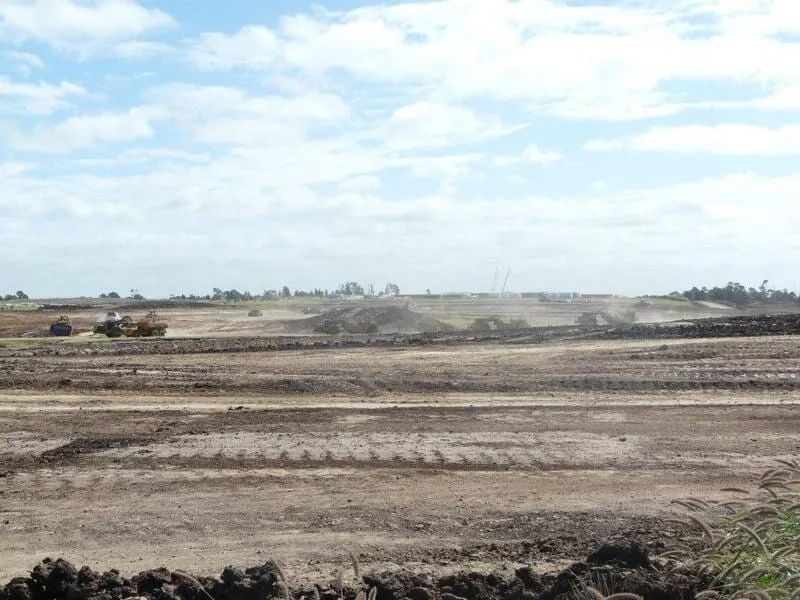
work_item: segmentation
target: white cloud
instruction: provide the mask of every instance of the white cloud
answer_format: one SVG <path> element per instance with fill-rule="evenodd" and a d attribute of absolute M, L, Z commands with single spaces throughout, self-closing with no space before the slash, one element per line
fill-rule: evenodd
<path fill-rule="evenodd" d="M 95 176 L 73 172 L 46 180 L 11 168 L 0 203 L 5 219 L 39 217 L 39 228 L 46 229 L 49 222 L 91 230 L 111 215 L 151 223 L 151 241 L 126 254 L 112 244 L 107 248 L 125 268 L 156 257 L 166 249 L 180 248 L 188 264 L 202 263 L 207 276 L 194 284 L 204 286 L 243 262 L 264 269 L 271 265 L 270 241 L 281 232 L 279 257 L 289 272 L 300 262 L 323 254 L 330 262 L 351 269 L 365 264 L 381 273 L 391 264 L 392 275 L 424 289 L 425 277 L 435 277 L 439 286 L 453 276 L 458 288 L 475 290 L 498 257 L 514 265 L 517 279 L 532 268 L 520 287 L 565 285 L 584 289 L 592 282 L 591 273 L 603 272 L 596 285 L 615 291 L 663 291 L 665 273 L 683 277 L 703 276 L 702 269 L 713 265 L 719 277 L 771 277 L 791 263 L 790 256 L 800 245 L 795 239 L 800 210 L 796 197 L 800 176 L 766 177 L 745 173 L 653 189 L 596 191 L 586 196 L 551 197 L 539 196 L 411 194 L 394 201 L 371 192 L 353 190 L 324 194 L 296 184 L 265 191 L 256 164 L 242 164 L 232 173 L 228 159 L 213 159 L 197 168 L 177 165 L 130 177 Z M 59 241 L 61 254 L 76 253 L 90 236 L 76 235 L 74 241 Z M 54 250 L 30 239 L 24 246 L 32 261 Z M 328 270 L 294 274 L 319 285 L 315 278 L 339 275 Z M 158 236 L 172 230 L 179 221 L 178 236 L 187 240 L 185 245 Z M 0 259 L 7 260 L 15 246 L 0 246 Z M 209 246 L 205 235 L 213 223 L 215 242 Z M 436 267 L 431 271 L 430 249 L 436 248 Z M 636 283 L 624 278 L 636 272 Z M 769 230 L 769 237 L 752 233 Z"/>
<path fill-rule="evenodd" d="M 386 122 L 376 130 L 377 137 L 385 139 L 392 148 L 401 149 L 436 147 L 475 142 L 502 136 L 512 132 L 516 128 L 502 123 L 499 119 L 480 115 L 468 107 L 438 102 L 421 101 L 399 107 L 393 111 Z"/>
<path fill-rule="evenodd" d="M 768 110 L 800 110 L 800 81 L 780 87 L 768 96 L 758 99 L 748 104 L 757 108 Z"/>
<path fill-rule="evenodd" d="M 382 182 L 380 177 L 365 175 L 345 180 L 340 183 L 339 187 L 342 191 L 349 192 L 374 192 L 381 188 Z"/>
<path fill-rule="evenodd" d="M 252 95 L 241 89 L 235 87 L 216 85 L 200 85 L 176 83 L 157 87 L 149 92 L 149 98 L 174 110 L 177 116 L 186 115 L 205 119 L 218 116 L 235 114 L 261 117 L 282 121 L 337 121 L 349 118 L 350 112 L 349 107 L 340 97 L 333 94 L 312 93 L 290 96 L 267 95 L 263 96 Z"/>
<path fill-rule="evenodd" d="M 612 139 L 604 140 L 597 139 L 593 140 L 589 140 L 584 144 L 583 149 L 589 151 L 602 151 L 619 150 L 625 148 L 625 141 L 621 139 Z"/>
<path fill-rule="evenodd" d="M 274 64 L 279 44 L 274 33 L 267 28 L 258 26 L 246 26 L 236 33 L 231 35 L 219 33 L 204 33 L 199 38 L 189 41 L 188 60 L 200 69 L 211 70 L 228 70 L 236 67 L 263 68 Z"/>
<path fill-rule="evenodd" d="M 71 83 L 65 82 L 55 85 L 41 82 L 35 83 L 24 83 L 14 82 L 0 74 L 0 113 L 10 113 L 42 115 L 47 115 L 71 105 L 67 98 L 85 95 L 86 91 L 81 87 Z"/>
<path fill-rule="evenodd" d="M 32 70 L 44 68 L 44 64 L 40 58 L 36 55 L 31 53 L 18 51 L 2 51 L 0 55 L 7 64 L 13 64 L 18 72 L 28 76 Z"/>
<path fill-rule="evenodd" d="M 47 153 L 62 153 L 77 149 L 87 148 L 103 144 L 113 144 L 151 137 L 154 135 L 153 122 L 166 116 L 164 112 L 155 107 L 136 107 L 122 113 L 105 113 L 93 115 L 71 117 L 62 121 L 51 127 L 38 126 L 34 131 L 14 135 L 10 141 L 10 147 L 20 150 Z"/>
<path fill-rule="evenodd" d="M 736 3 L 707 0 L 663 3 L 580 6 L 549 0 L 438 0 L 430 2 L 370 6 L 344 12 L 318 12 L 283 19 L 276 30 L 251 25 L 234 34 L 208 33 L 190 42 L 189 59 L 202 68 L 227 70 L 238 67 L 269 69 L 298 69 L 312 75 L 342 71 L 365 81 L 435 89 L 446 103 L 475 98 L 522 102 L 531 109 L 566 118 L 629 119 L 663 116 L 720 99 L 701 81 L 728 81 L 737 84 L 755 84 L 778 99 L 800 81 L 800 61 L 796 61 L 796 44 L 781 41 L 777 34 L 797 29 L 793 0 L 749 1 Z M 668 85 L 683 81 L 695 81 L 691 95 L 667 93 Z"/>
<path fill-rule="evenodd" d="M 36 165 L 32 163 L 14 162 L 6 162 L 4 163 L 0 163 L 0 177 L 16 177 L 24 174 L 34 169 Z"/>
<path fill-rule="evenodd" d="M 739 279 L 764 267 L 793 269 L 800 215 L 796 195 L 800 183 L 791 160 L 798 151 L 798 129 L 788 112 L 774 112 L 761 127 L 759 111 L 800 110 L 800 69 L 790 37 L 797 5 L 776 0 L 667 0 L 593 3 L 556 0 L 445 0 L 390 2 L 335 12 L 316 7 L 305 14 L 279 19 L 274 29 L 256 24 L 188 39 L 146 37 L 176 24 L 149 0 L 0 0 L 0 41 L 19 45 L 1 56 L 10 64 L 0 79 L 0 167 L 0 263 L 13 265 L 15 277 L 41 273 L 55 253 L 73 258 L 79 281 L 94 276 L 85 267 L 104 244 L 123 266 L 126 279 L 144 262 L 156 286 L 178 273 L 175 286 L 241 285 L 228 279 L 241 264 L 245 285 L 253 285 L 252 273 L 314 277 L 358 276 L 361 269 L 395 273 L 420 290 L 433 284 L 461 290 L 489 281 L 495 264 L 514 264 L 515 277 L 529 271 L 531 287 L 587 287 L 587 280 L 614 291 L 660 291 L 670 274 L 703 283 L 720 273 Z M 577 140 L 590 139 L 584 149 L 759 155 L 772 177 L 749 173 L 645 189 L 625 189 L 627 162 L 566 160 Z M 126 239 L 135 249 L 95 234 L 109 216 L 146 223 L 147 237 Z M 70 84 L 37 82 L 42 62 L 21 52 L 34 46 L 59 80 L 80 77 L 92 91 Z M 638 127 L 575 121 L 663 117 L 670 120 Z M 709 111 L 719 108 L 752 124 L 708 124 Z M 136 70 L 117 59 L 148 59 L 164 57 Z M 659 181 L 676 181 L 687 174 L 661 171 Z M 249 11 L 232 12 L 229 20 L 246 24 Z M 67 223 L 76 235 L 52 241 Z M 718 172 L 739 162 L 721 158 L 714 165 Z M 676 113 L 691 109 L 692 127 Z M 46 43 L 58 48 L 58 58 L 41 47 Z M 68 60 L 104 58 L 76 66 Z M 174 273 L 163 266 L 179 256 Z M 771 231 L 769 236 L 751 235 L 754 228 Z"/>
<path fill-rule="evenodd" d="M 418 178 L 442 181 L 445 185 L 472 172 L 477 165 L 487 158 L 479 153 L 473 154 L 463 154 L 439 156 L 418 156 L 398 161 L 397 165 L 409 168 L 412 175 Z"/>
<path fill-rule="evenodd" d="M 112 48 L 113 53 L 120 58 L 131 59 L 147 59 L 159 56 L 170 54 L 174 52 L 173 47 L 167 44 L 155 42 L 137 41 L 129 41 L 115 44 Z"/>
<path fill-rule="evenodd" d="M 772 156 L 800 154 L 800 126 L 790 125 L 772 128 L 743 124 L 728 123 L 715 125 L 694 125 L 654 128 L 626 139 L 588 141 L 583 148 L 587 150 L 597 151 L 627 149 L 638 151 L 665 151 L 692 154 L 699 153 L 746 156 L 751 155 Z"/>
<path fill-rule="evenodd" d="M 4 41 L 19 45 L 32 41 L 46 44 L 54 48 L 84 60 L 100 56 L 112 56 L 128 59 L 143 59 L 170 52 L 172 48 L 165 44 L 143 41 L 140 38 L 177 28 L 177 23 L 168 13 L 157 9 L 144 7 L 135 0 L 0 0 L 0 42 Z"/>
<path fill-rule="evenodd" d="M 541 149 L 535 144 L 531 144 L 524 149 L 522 155 L 525 160 L 529 162 L 546 164 L 556 162 L 563 159 L 563 156 L 560 152 L 551 150 L 549 151 L 545 151 Z"/>
<path fill-rule="evenodd" d="M 262 96 L 251 95 L 241 89 L 225 86 L 207 86 L 176 83 L 157 87 L 148 94 L 150 98 L 171 112 L 174 119 L 191 133 L 195 139 L 204 143 L 234 146 L 266 146 L 303 140 L 309 128 L 318 123 L 345 123 L 350 117 L 350 108 L 341 98 L 333 94 L 309 93 L 291 96 L 268 95 Z"/>
<path fill-rule="evenodd" d="M 80 167 L 94 167 L 101 168 L 111 166 L 144 165 L 164 167 L 174 164 L 188 163 L 198 164 L 207 163 L 210 159 L 210 155 L 188 152 L 183 150 L 168 148 L 133 147 L 112 156 L 96 158 L 80 158 L 70 161 L 74 165 Z"/>
<path fill-rule="evenodd" d="M 0 5 L 0 37 L 13 40 L 24 40 L 31 39 L 57 46 L 76 43 L 108 42 L 132 39 L 156 31 L 173 28 L 177 24 L 168 14 L 157 9 L 147 9 L 133 0 L 91 0 L 87 2 L 78 2 L 74 0 L 4 0 Z"/>

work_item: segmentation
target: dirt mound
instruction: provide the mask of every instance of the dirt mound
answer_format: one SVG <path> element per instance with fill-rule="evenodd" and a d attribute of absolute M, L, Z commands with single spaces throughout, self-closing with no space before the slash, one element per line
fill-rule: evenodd
<path fill-rule="evenodd" d="M 411 311 L 406 306 L 391 305 L 389 306 L 345 307 L 332 309 L 318 315 L 304 319 L 285 322 L 286 328 L 292 333 L 322 333 L 334 335 L 341 333 L 355 334 L 362 333 L 411 333 L 450 330 L 449 326 L 433 318 Z"/>
<path fill-rule="evenodd" d="M 97 305 L 85 303 L 63 303 L 59 304 L 53 303 L 46 303 L 41 305 L 36 309 L 39 311 L 67 311 L 90 310 L 95 309 Z"/>
<path fill-rule="evenodd" d="M 540 575 L 529 567 L 518 568 L 513 574 L 462 572 L 438 578 L 404 571 L 366 575 L 352 586 L 334 582 L 309 589 L 290 589 L 279 567 L 272 562 L 242 570 L 230 566 L 225 568 L 219 578 L 191 576 L 183 572 L 161 568 L 142 572 L 128 580 L 113 569 L 101 574 L 85 566 L 79 569 L 63 559 L 45 559 L 31 571 L 30 576 L 11 579 L 0 593 L 0 600 L 118 600 L 135 597 L 156 600 L 260 600 L 318 597 L 322 600 L 347 600 L 369 597 L 381 600 L 591 600 L 597 597 L 587 587 L 601 589 L 606 595 L 624 592 L 638 594 L 645 600 L 684 600 L 704 589 L 702 576 L 679 569 L 654 568 L 649 561 L 641 565 L 641 548 L 634 549 L 635 561 L 618 561 L 620 553 L 629 558 L 630 552 L 617 550 L 595 552 L 588 562 L 575 563 L 563 572 Z M 607 553 L 613 560 L 600 560 Z"/>
<path fill-rule="evenodd" d="M 783 314 L 773 315 L 766 314 L 749 316 L 721 317 L 649 324 L 643 323 L 623 324 L 605 329 L 596 333 L 593 337 L 606 339 L 647 338 L 699 338 L 795 335 L 800 334 L 800 314 Z"/>

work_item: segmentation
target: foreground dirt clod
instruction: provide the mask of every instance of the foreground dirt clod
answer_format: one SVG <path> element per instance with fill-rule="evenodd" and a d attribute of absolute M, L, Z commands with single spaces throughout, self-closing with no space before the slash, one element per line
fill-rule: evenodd
<path fill-rule="evenodd" d="M 78 568 L 63 559 L 46 559 L 32 569 L 29 576 L 12 579 L 0 593 L 0 600 L 116 600 L 135 597 L 159 600 L 261 600 L 272 598 L 307 598 L 315 596 L 325 600 L 352 599 L 371 592 L 376 600 L 559 600 L 596 598 L 588 587 L 600 590 L 602 594 L 633 593 L 647 600 L 680 600 L 693 597 L 707 582 L 702 576 L 684 569 L 669 570 L 653 565 L 646 548 L 636 541 L 605 544 L 590 555 L 585 562 L 576 563 L 561 572 L 540 574 L 529 567 L 518 568 L 512 573 L 496 573 L 460 572 L 438 578 L 406 571 L 371 573 L 347 582 L 341 576 L 333 581 L 292 589 L 280 567 L 272 561 L 243 570 L 230 566 L 225 568 L 218 578 L 188 575 L 181 571 L 171 571 L 165 568 L 143 571 L 128 580 L 115 570 L 99 573 L 87 567 Z"/>

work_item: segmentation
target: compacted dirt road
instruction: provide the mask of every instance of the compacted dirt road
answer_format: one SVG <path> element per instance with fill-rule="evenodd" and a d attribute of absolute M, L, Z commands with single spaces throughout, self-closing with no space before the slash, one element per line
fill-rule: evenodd
<path fill-rule="evenodd" d="M 545 571 L 582 556 L 606 538 L 633 535 L 658 542 L 676 536 L 669 500 L 689 496 L 728 499 L 720 487 L 747 486 L 776 459 L 800 456 L 800 337 L 549 342 L 531 345 L 493 343 L 389 348 L 383 347 L 180 353 L 170 351 L 108 352 L 108 343 L 80 345 L 78 351 L 62 355 L 24 344 L 0 349 L 0 581 L 21 573 L 46 555 L 65 555 L 75 562 L 132 572 L 159 564 L 213 574 L 228 564 L 256 564 L 274 556 L 299 580 L 321 580 L 347 564 L 352 550 L 367 568 L 397 565 L 437 573 L 472 567 L 483 572 L 530 563 Z"/>

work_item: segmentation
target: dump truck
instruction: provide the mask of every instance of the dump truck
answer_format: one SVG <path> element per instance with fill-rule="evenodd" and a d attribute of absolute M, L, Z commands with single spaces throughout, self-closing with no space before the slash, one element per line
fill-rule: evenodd
<path fill-rule="evenodd" d="M 65 337 L 71 336 L 73 330 L 70 317 L 66 315 L 61 315 L 55 322 L 50 325 L 50 332 L 52 336 Z"/>

